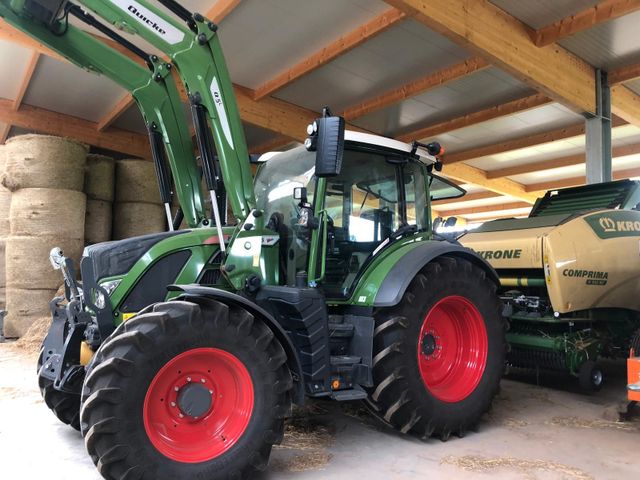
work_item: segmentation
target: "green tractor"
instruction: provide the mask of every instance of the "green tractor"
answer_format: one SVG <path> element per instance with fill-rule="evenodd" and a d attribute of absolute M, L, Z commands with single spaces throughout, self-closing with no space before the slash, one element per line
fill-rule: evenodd
<path fill-rule="evenodd" d="M 504 364 L 505 330 L 497 288 L 500 281 L 491 266 L 471 250 L 436 237 L 431 228 L 430 201 L 464 195 L 463 190 L 435 174 L 439 144 L 408 144 L 370 134 L 345 131 L 344 119 L 326 113 L 309 127 L 305 145 L 286 152 L 264 154 L 253 185 L 242 127 L 213 23 L 170 0 L 159 1 L 173 16 L 147 1 L 80 1 L 82 5 L 111 24 L 140 35 L 168 54 L 171 64 L 145 53 L 70 2 L 0 0 L 0 16 L 76 63 L 109 76 L 132 92 L 147 122 L 162 198 L 171 201 L 171 178 L 182 209 L 166 232 L 86 247 L 80 266 L 82 283 L 77 281 L 73 262 L 54 248 L 50 261 L 64 273 L 67 301 L 52 300 L 53 320 L 39 360 L 39 380 L 45 401 L 61 421 L 81 430 L 92 459 L 106 479 L 241 478 L 266 467 L 272 446 L 282 441 L 285 417 L 308 397 L 341 401 L 364 400 L 375 416 L 400 432 L 445 440 L 475 427 L 497 392 Z M 204 177 L 211 197 L 212 220 L 205 214 L 195 155 L 188 148 L 188 132 L 169 70 L 175 66 L 188 91 Z M 70 14 L 100 29 L 148 62 L 148 71 L 66 22 Z M 225 198 L 239 223 L 227 226 L 218 206 Z M 190 229 L 173 230 L 183 215 Z"/>

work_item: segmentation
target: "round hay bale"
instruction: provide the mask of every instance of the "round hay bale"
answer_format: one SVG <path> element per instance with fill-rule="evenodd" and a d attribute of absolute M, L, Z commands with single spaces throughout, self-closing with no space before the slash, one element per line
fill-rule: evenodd
<path fill-rule="evenodd" d="M 0 183 L 0 237 L 8 235 L 9 229 L 9 211 L 11 196 L 11 191 L 6 188 Z M 5 168 L 6 158 L 5 145 L 0 145 L 0 177 L 1 179 Z"/>
<path fill-rule="evenodd" d="M 51 136 L 29 134 L 10 138 L 5 144 L 6 160 L 5 169 L 0 178 L 0 183 L 12 191 L 23 188 L 45 188 L 54 186 L 59 189 L 82 191 L 84 180 L 84 168 L 88 150 L 86 146 L 72 140 Z"/>
<path fill-rule="evenodd" d="M 8 338 L 18 338 L 24 335 L 32 324 L 39 318 L 50 316 L 49 303 L 53 298 L 57 289 L 31 289 L 7 288 L 6 293 L 7 315 L 4 321 L 4 335 Z"/>
<path fill-rule="evenodd" d="M 64 238 L 84 238 L 84 222 L 86 206 L 86 198 L 84 193 L 71 190 L 63 190 L 43 188 L 26 188 L 15 191 L 11 196 L 10 221 L 10 230 L 12 235 L 30 236 L 53 235 L 58 235 Z"/>
<path fill-rule="evenodd" d="M 87 156 L 84 183 L 84 191 L 88 198 L 96 200 L 101 200 L 109 202 L 113 202 L 114 199 L 115 163 L 113 158 L 102 155 L 90 154 Z"/>
<path fill-rule="evenodd" d="M 77 239 L 64 239 L 59 237 L 45 236 L 36 237 L 22 236 L 11 236 L 6 239 L 6 282 L 7 288 L 42 289 L 57 288 L 63 279 L 60 270 L 54 270 L 49 260 L 49 254 L 52 248 L 60 247 L 66 256 L 73 259 L 77 268 L 83 249 L 83 238 Z"/>
<path fill-rule="evenodd" d="M 0 241 L 0 287 L 4 287 L 6 284 L 6 238 L 1 236 Z"/>
<path fill-rule="evenodd" d="M 161 202 L 154 169 L 153 163 L 149 161 L 133 159 L 117 160 L 116 165 L 115 202 L 140 202 L 160 204 Z"/>
<path fill-rule="evenodd" d="M 125 203 L 115 203 L 113 213 L 113 239 L 116 240 L 153 233 L 164 231 L 166 222 L 165 218 L 164 207 L 161 205 L 146 203 L 142 203 L 124 202 Z"/>
<path fill-rule="evenodd" d="M 112 205 L 110 202 L 99 200 L 87 199 L 87 205 L 85 219 L 85 244 L 92 244 L 111 240 L 112 222 Z"/>

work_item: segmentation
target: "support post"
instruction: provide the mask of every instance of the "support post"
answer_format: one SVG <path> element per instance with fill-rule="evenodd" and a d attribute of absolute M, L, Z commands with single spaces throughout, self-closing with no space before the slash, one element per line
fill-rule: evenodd
<path fill-rule="evenodd" d="M 606 72 L 596 69 L 596 114 L 585 119 L 586 149 L 586 179 L 588 184 L 607 182 L 612 180 L 612 149 L 611 130 L 612 126 L 611 115 L 611 102 L 610 89 L 608 85 Z"/>

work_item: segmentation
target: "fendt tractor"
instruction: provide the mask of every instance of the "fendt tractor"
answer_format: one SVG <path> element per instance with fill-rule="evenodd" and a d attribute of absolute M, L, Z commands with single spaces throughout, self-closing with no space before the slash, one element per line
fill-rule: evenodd
<path fill-rule="evenodd" d="M 283 439 L 284 419 L 307 398 L 364 400 L 376 417 L 397 430 L 424 438 L 460 436 L 476 425 L 496 394 L 504 365 L 505 331 L 497 289 L 500 281 L 493 268 L 474 251 L 436 238 L 431 229 L 430 201 L 463 195 L 464 191 L 433 173 L 440 169 L 438 144 L 407 144 L 365 133 L 345 132 L 344 119 L 326 113 L 309 127 L 305 146 L 265 156 L 253 183 L 244 133 L 214 23 L 172 1 L 82 0 L 79 6 L 63 0 L 0 0 L 0 14 L 6 21 L 86 70 L 106 75 L 131 92 L 145 118 L 163 202 L 170 204 L 173 187 L 181 207 L 168 232 L 88 246 L 80 263 L 81 283 L 77 279 L 73 261 L 54 248 L 50 261 L 65 275 L 65 297 L 52 300 L 53 319 L 40 356 L 38 375 L 45 402 L 62 421 L 82 431 L 91 458 L 106 479 L 242 478 L 266 466 L 272 446 Z M 188 94 L 199 154 L 195 156 L 172 72 L 176 71 Z M 92 25 L 141 59 L 139 64 L 73 25 L 79 21 Z M 110 26 L 142 37 L 167 57 L 146 53 Z M 227 225 L 219 207 L 223 191 L 238 224 Z M 200 167 L 211 199 L 210 216 L 200 188 Z M 174 231 L 183 219 L 190 228 Z"/>
<path fill-rule="evenodd" d="M 604 380 L 602 369 L 597 362 L 600 357 L 627 358 L 631 348 L 640 351 L 640 249 L 640 181 L 623 180 L 550 191 L 536 202 L 527 219 L 504 219 L 488 222 L 458 239 L 462 244 L 475 250 L 497 270 L 501 284 L 500 290 L 510 327 L 507 337 L 510 348 L 507 359 L 510 366 L 528 369 L 564 371 L 578 378 L 581 387 L 588 391 L 599 390 Z"/>

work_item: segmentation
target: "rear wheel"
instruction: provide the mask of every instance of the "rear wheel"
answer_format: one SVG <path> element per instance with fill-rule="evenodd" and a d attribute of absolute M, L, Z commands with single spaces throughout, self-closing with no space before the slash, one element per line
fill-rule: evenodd
<path fill-rule="evenodd" d="M 44 349 L 41 349 L 37 364 L 38 372 L 38 383 L 43 400 L 47 406 L 62 423 L 69 425 L 76 430 L 80 430 L 80 422 L 79 418 L 80 406 L 80 395 L 56 390 L 53 385 L 53 381 L 47 378 L 42 375 Z"/>
<path fill-rule="evenodd" d="M 284 351 L 269 328 L 245 310 L 215 302 L 198 304 L 186 302 L 169 302 L 155 305 L 152 310 L 124 323 L 99 349 L 85 381 L 81 419 L 87 449 L 105 479 L 245 478 L 255 471 L 266 467 L 272 446 L 282 440 L 284 419 L 290 411 L 292 382 Z"/>
<path fill-rule="evenodd" d="M 485 272 L 466 260 L 452 257 L 441 257 L 428 264 L 412 281 L 399 305 L 377 311 L 374 338 L 373 374 L 375 386 L 370 390 L 368 404 L 376 416 L 391 426 L 405 433 L 412 433 L 424 438 L 434 435 L 446 441 L 452 433 L 462 436 L 470 428 L 475 426 L 483 413 L 487 411 L 498 389 L 504 367 L 505 331 L 495 284 L 485 276 Z"/>

